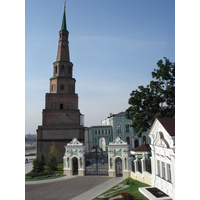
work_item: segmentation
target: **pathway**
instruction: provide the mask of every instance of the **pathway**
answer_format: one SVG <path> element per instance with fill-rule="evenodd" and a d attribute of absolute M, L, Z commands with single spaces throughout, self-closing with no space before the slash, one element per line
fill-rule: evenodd
<path fill-rule="evenodd" d="M 91 200 L 102 193 L 114 186 L 123 180 L 125 179 L 123 178 L 112 178 L 104 176 L 83 176 L 85 177 L 75 176 L 69 177 L 64 177 L 51 180 L 41 181 L 32 181 L 26 182 L 25 191 L 25 199 L 28 200 L 37 200 L 39 199 L 46 200 Z"/>

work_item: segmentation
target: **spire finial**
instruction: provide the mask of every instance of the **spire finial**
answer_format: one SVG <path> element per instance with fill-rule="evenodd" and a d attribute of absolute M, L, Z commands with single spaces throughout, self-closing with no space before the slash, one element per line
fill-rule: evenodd
<path fill-rule="evenodd" d="M 64 3 L 64 8 L 66 8 L 66 0 Z"/>

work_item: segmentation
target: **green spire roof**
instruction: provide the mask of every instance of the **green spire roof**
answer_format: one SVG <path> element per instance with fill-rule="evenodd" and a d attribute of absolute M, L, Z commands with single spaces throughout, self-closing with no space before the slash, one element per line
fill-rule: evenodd
<path fill-rule="evenodd" d="M 66 21 L 65 11 L 65 7 L 64 6 L 64 10 L 62 23 L 61 30 L 67 30 Z"/>

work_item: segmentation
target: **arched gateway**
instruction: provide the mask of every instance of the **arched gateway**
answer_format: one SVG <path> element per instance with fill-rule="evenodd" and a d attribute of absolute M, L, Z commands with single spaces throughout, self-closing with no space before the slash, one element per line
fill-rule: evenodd
<path fill-rule="evenodd" d="M 63 158 L 64 168 L 64 174 L 66 174 L 68 176 L 75 175 L 84 176 L 85 174 L 85 159 L 84 155 L 85 151 L 85 145 L 84 147 L 82 143 L 80 143 L 75 137 L 72 141 L 65 146 L 65 153 Z"/>
<path fill-rule="evenodd" d="M 130 154 L 129 153 L 129 145 L 125 142 L 120 139 L 120 137 L 116 137 L 116 139 L 112 142 L 109 143 L 108 148 L 108 152 L 109 170 L 109 175 L 110 177 L 114 177 L 123 175 L 123 177 L 129 177 L 129 170 L 131 166 L 130 165 L 129 159 L 128 159 Z"/>
<path fill-rule="evenodd" d="M 108 148 L 108 152 L 98 151 L 97 145 L 93 153 L 91 152 L 87 155 L 85 152 L 85 146 L 81 143 L 75 138 L 69 143 L 65 147 L 65 153 L 63 158 L 64 168 L 64 173 L 68 176 L 77 175 L 81 176 L 90 175 L 108 175 L 111 177 L 118 177 L 123 176 L 124 178 L 129 177 L 131 166 L 131 162 L 129 162 L 129 145 L 118 137 L 114 141 L 109 143 Z"/>

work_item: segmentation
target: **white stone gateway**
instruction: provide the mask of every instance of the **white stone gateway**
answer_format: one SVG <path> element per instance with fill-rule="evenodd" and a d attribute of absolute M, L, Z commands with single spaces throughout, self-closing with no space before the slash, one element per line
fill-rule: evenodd
<path fill-rule="evenodd" d="M 130 153 L 129 152 L 129 145 L 125 142 L 120 139 L 120 137 L 116 137 L 116 139 L 112 142 L 109 143 L 108 148 L 108 156 L 109 176 L 112 177 L 116 177 L 117 173 L 117 169 L 116 160 L 118 158 L 120 158 L 122 162 L 122 173 L 125 178 L 130 176 L 131 163 L 129 157 Z"/>
<path fill-rule="evenodd" d="M 85 151 L 85 145 L 84 147 L 82 143 L 80 143 L 75 137 L 72 141 L 65 146 L 65 153 L 63 159 L 64 168 L 63 166 L 64 174 L 68 176 L 76 175 L 76 173 L 77 171 L 79 176 L 84 176 L 85 174 L 85 155 L 84 157 Z"/>

